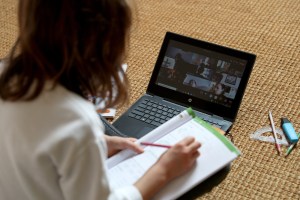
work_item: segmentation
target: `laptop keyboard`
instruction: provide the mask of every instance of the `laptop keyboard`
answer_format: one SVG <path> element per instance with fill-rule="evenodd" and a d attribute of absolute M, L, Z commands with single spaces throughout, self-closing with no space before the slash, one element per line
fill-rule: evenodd
<path fill-rule="evenodd" d="M 129 113 L 129 117 L 131 117 L 155 126 L 159 126 L 180 113 L 181 111 L 177 109 L 175 109 L 169 106 L 156 102 L 152 100 L 145 99 L 135 108 Z M 201 119 L 219 128 L 221 128 L 221 124 L 220 124 L 212 119 L 207 119 L 203 118 Z"/>
<path fill-rule="evenodd" d="M 134 109 L 133 109 L 129 115 L 129 117 L 135 118 L 135 119 L 146 122 L 146 123 L 151 124 L 155 126 L 158 126 L 164 123 L 176 115 L 178 115 L 181 111 L 177 109 L 175 109 L 171 107 L 151 100 L 145 99 Z"/>

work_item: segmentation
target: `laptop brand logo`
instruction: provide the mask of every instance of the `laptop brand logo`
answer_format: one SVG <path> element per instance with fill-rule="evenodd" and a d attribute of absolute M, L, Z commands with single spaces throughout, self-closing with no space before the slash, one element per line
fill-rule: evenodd
<path fill-rule="evenodd" d="M 188 102 L 191 103 L 192 101 L 191 97 L 190 99 L 189 97 Z"/>

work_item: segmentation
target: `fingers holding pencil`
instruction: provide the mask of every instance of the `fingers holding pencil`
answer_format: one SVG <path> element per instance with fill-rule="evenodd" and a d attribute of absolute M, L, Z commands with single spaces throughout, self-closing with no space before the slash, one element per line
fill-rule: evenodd
<path fill-rule="evenodd" d="M 167 151 L 163 154 L 157 163 L 160 167 L 167 169 L 168 169 L 168 177 L 169 175 L 172 179 L 173 178 L 182 174 L 189 170 L 195 163 L 197 158 L 200 156 L 200 152 L 198 150 L 201 146 L 201 144 L 192 137 L 187 137 L 174 145 Z M 176 168 L 173 167 L 176 166 Z"/>

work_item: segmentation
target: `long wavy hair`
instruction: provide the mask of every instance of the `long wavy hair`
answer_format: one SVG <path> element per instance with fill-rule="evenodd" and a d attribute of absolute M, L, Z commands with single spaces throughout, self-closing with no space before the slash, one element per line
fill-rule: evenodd
<path fill-rule="evenodd" d="M 83 97 L 87 94 L 107 99 L 106 106 L 110 106 L 126 102 L 128 95 L 127 91 L 128 82 L 121 66 L 124 61 L 125 54 L 128 42 L 130 28 L 132 20 L 132 9 L 128 0 L 20 0 L 18 10 L 19 34 L 16 43 L 12 49 L 8 59 L 8 63 L 0 77 L 0 96 L 3 100 L 10 101 L 29 101 L 38 97 L 43 90 L 47 81 L 51 81 L 54 88 L 58 83 L 71 91 L 78 94 Z"/>

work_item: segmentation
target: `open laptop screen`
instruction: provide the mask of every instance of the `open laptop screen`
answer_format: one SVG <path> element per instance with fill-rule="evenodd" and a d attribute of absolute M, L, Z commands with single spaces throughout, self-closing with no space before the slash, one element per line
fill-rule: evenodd
<path fill-rule="evenodd" d="M 165 37 L 157 60 L 146 93 L 151 94 L 187 107 L 191 107 L 196 110 L 217 115 L 229 119 L 234 120 L 238 111 L 248 81 L 256 58 L 254 54 L 203 41 L 170 32 L 167 32 Z"/>
<path fill-rule="evenodd" d="M 159 85 L 203 100 L 212 102 L 223 105 L 230 108 L 236 96 L 237 91 L 247 63 L 247 61 L 221 53 L 172 40 L 170 40 L 155 83 Z"/>

